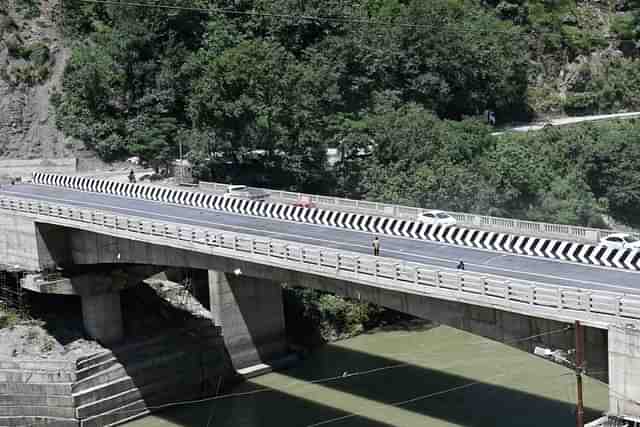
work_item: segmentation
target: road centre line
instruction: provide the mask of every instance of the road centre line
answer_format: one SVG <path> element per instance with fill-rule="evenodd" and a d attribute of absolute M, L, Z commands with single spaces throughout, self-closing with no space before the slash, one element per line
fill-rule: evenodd
<path fill-rule="evenodd" d="M 292 234 L 272 231 L 244 226 L 227 224 L 209 221 L 205 221 L 152 212 L 133 208 L 121 207 L 117 207 L 118 210 L 132 212 L 138 214 L 147 215 L 174 220 L 187 221 L 208 226 L 216 225 L 233 229 L 244 230 L 275 236 L 282 236 L 290 238 L 303 239 L 324 243 L 331 243 L 340 246 L 354 247 L 369 250 L 369 246 L 359 243 L 338 241 L 301 236 L 296 234 Z M 465 263 L 465 265 L 507 273 L 514 273 L 526 276 L 548 278 L 556 280 L 573 282 L 581 284 L 589 284 L 619 290 L 635 290 L 634 288 L 584 280 L 580 280 L 539 273 L 526 272 L 481 264 L 469 263 Z M 385 252 L 392 253 L 409 255 L 417 258 L 457 264 L 457 260 L 424 255 L 400 250 L 385 250 Z M 109 210 L 115 207 L 99 203 L 82 201 L 77 203 Z M 38 195 L 37 197 L 57 202 L 69 203 L 68 200 L 48 196 Z M 3 191 L 4 193 L 24 196 L 24 193 L 8 191 Z M 500 254 L 503 256 L 509 256 L 509 254 Z M 205 212 L 213 212 L 209 210 Z"/>

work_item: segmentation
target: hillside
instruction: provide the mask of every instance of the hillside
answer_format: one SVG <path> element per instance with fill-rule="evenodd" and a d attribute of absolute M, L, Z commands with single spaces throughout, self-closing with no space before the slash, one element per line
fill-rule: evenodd
<path fill-rule="evenodd" d="M 640 160 L 638 123 L 587 125 L 526 136 L 508 135 L 493 139 L 482 119 L 485 110 L 495 111 L 499 124 L 553 116 L 640 110 L 640 6 L 637 0 L 572 1 L 568 0 L 355 0 L 351 2 L 275 0 L 147 0 L 147 6 L 66 0 L 62 22 L 56 1 L 14 0 L 2 5 L 0 57 L 0 156 L 25 157 L 76 155 L 115 161 L 135 155 L 159 171 L 178 155 L 180 144 L 199 178 L 373 199 L 424 206 L 585 225 L 603 225 L 604 216 L 630 224 L 639 224 L 640 179 L 634 169 Z M 327 164 L 326 148 L 338 149 L 341 159 L 334 168 Z"/>

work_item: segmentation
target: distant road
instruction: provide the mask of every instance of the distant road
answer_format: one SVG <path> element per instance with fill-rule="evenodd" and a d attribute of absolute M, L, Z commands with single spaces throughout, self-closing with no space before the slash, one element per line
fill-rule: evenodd
<path fill-rule="evenodd" d="M 602 115 L 596 115 L 564 118 L 551 120 L 546 122 L 538 123 L 530 125 L 508 128 L 502 131 L 493 133 L 490 135 L 501 135 L 508 132 L 524 132 L 540 130 L 549 125 L 554 126 L 560 126 L 579 123 L 583 122 L 605 120 L 640 118 L 640 112 L 631 112 L 629 113 L 622 113 Z"/>

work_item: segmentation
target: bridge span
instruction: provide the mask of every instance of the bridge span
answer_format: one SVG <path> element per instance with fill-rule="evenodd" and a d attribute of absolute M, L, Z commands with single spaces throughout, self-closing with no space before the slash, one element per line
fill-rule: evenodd
<path fill-rule="evenodd" d="M 640 416 L 640 387 L 633 373 L 640 364 L 633 348 L 640 343 L 640 292 L 637 286 L 638 272 L 486 250 L 394 236 L 382 236 L 382 257 L 370 256 L 372 234 L 332 227 L 248 216 L 225 212 L 44 186 L 16 185 L 0 189 L 0 235 L 4 241 L 0 253 L 5 262 L 22 264 L 35 271 L 53 266 L 104 264 L 178 266 L 208 270 L 212 305 L 216 307 L 214 317 L 223 330 L 225 340 L 240 365 L 284 351 L 282 308 L 277 289 L 282 282 L 312 287 L 366 300 L 418 316 L 450 324 L 469 305 L 563 322 L 581 321 L 588 326 L 609 330 L 610 370 L 612 394 L 611 410 L 622 416 Z M 118 287 L 93 292 L 89 285 L 75 286 L 72 280 L 60 289 L 60 293 L 76 293 L 82 297 L 86 323 L 96 338 L 105 341 L 118 341 L 119 304 Z M 467 268 L 464 272 L 452 269 L 462 258 Z M 35 279 L 31 288 L 37 290 L 39 285 Z"/>

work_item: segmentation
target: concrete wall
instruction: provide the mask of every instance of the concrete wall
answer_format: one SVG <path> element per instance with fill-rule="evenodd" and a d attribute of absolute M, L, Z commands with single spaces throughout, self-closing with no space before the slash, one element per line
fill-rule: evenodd
<path fill-rule="evenodd" d="M 76 172 L 77 166 L 77 158 L 61 158 L 59 159 L 34 159 L 28 160 L 14 159 L 0 160 L 0 176 L 4 175 L 14 177 L 30 177 L 33 172 L 44 172 L 64 174 L 72 174 Z"/>
<path fill-rule="evenodd" d="M 610 381 L 609 396 L 610 401 L 609 410 L 612 415 L 619 417 L 630 417 L 640 420 L 640 331 L 636 329 L 612 327 L 609 331 L 609 377 Z"/>
<path fill-rule="evenodd" d="M 30 219 L 21 218 L 20 216 L 8 214 L 5 212 L 0 213 L 0 263 L 7 265 L 17 265 L 27 270 L 39 270 L 39 262 L 37 242 L 36 229 L 34 222 Z"/>
<path fill-rule="evenodd" d="M 0 263 L 7 265 L 17 265 L 25 270 L 36 271 L 52 268 L 58 265 L 67 265 L 71 259 L 70 247 L 68 243 L 69 232 L 67 228 L 49 224 L 36 223 L 32 219 L 3 212 L 0 216 Z"/>

